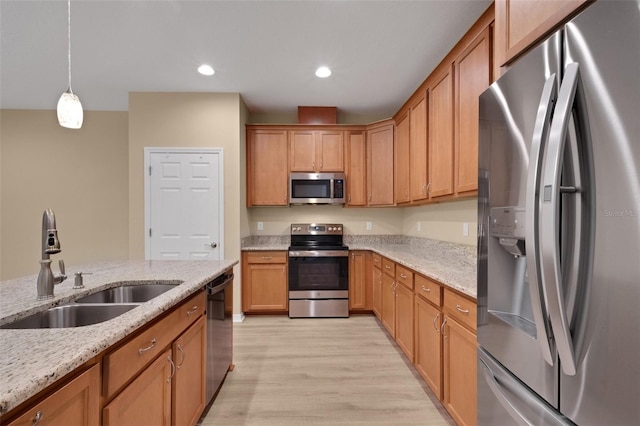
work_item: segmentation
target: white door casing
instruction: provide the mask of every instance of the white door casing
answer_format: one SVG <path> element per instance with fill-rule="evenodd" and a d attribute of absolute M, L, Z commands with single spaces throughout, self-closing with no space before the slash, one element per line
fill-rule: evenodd
<path fill-rule="evenodd" d="M 224 258 L 223 163 L 222 148 L 205 149 L 201 148 L 144 148 L 145 168 L 145 258 L 152 260 L 192 260 L 203 259 L 220 260 Z"/>

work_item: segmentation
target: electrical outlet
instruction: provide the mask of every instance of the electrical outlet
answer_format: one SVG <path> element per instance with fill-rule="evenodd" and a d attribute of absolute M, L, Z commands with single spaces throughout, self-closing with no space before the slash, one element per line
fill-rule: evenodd
<path fill-rule="evenodd" d="M 463 223 L 463 236 L 469 236 L 469 223 Z"/>
<path fill-rule="evenodd" d="M 264 229 L 264 225 L 263 222 L 259 221 L 258 223 L 257 221 L 257 230 L 262 231 Z"/>
<path fill-rule="evenodd" d="M 421 232 L 421 222 L 418 222 L 417 225 L 417 231 L 420 232 Z"/>
<path fill-rule="evenodd" d="M 366 223 L 366 230 L 370 230 L 368 231 L 372 230 L 372 222 L 368 221 Z"/>

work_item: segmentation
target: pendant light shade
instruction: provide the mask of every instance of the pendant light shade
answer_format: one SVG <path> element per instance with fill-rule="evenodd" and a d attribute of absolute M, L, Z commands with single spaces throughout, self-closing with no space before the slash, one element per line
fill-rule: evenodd
<path fill-rule="evenodd" d="M 59 123 L 62 127 L 73 129 L 78 129 L 82 127 L 83 121 L 83 112 L 82 105 L 77 95 L 74 94 L 71 88 L 71 28 L 70 5 L 71 0 L 68 0 L 68 88 L 61 96 L 57 105 L 57 115 Z"/>
<path fill-rule="evenodd" d="M 60 96 L 57 106 L 57 115 L 59 123 L 62 127 L 73 129 L 78 129 L 82 127 L 83 121 L 83 112 L 82 105 L 77 95 L 76 95 L 69 89 Z"/>

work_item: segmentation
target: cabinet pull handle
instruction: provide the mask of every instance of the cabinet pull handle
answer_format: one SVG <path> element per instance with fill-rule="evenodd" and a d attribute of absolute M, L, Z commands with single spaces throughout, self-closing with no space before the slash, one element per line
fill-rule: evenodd
<path fill-rule="evenodd" d="M 180 369 L 182 366 L 184 362 L 185 358 L 185 353 L 181 345 L 179 343 L 177 346 L 178 351 L 181 353 L 182 357 L 181 362 L 177 365 L 177 369 Z"/>
<path fill-rule="evenodd" d="M 426 187 L 426 191 L 425 195 L 429 195 L 430 190 L 431 182 L 429 182 Z"/>
<path fill-rule="evenodd" d="M 430 293 L 431 289 L 424 286 L 421 286 L 421 289 L 426 292 L 429 293 Z"/>
<path fill-rule="evenodd" d="M 172 381 L 171 380 L 174 376 L 176 371 L 176 367 L 170 356 L 168 356 L 167 359 L 171 366 L 171 373 L 169 377 L 168 377 L 166 381 L 168 382 Z"/>
<path fill-rule="evenodd" d="M 315 170 L 315 161 L 313 161 L 312 164 L 312 169 Z"/>
<path fill-rule="evenodd" d="M 265 260 L 271 260 L 272 258 L 272 256 L 262 256 L 262 259 Z"/>
<path fill-rule="evenodd" d="M 372 198 L 372 196 L 373 195 L 369 194 L 368 199 L 369 202 L 371 202 Z"/>
<path fill-rule="evenodd" d="M 425 196 L 427 192 L 427 190 L 426 192 L 427 184 L 425 183 L 422 188 L 422 192 Z"/>
<path fill-rule="evenodd" d="M 400 272 L 400 276 L 402 279 L 406 279 L 407 277 L 405 274 L 401 273 Z"/>
<path fill-rule="evenodd" d="M 150 343 L 150 345 L 144 348 L 142 348 L 138 350 L 138 354 L 139 356 L 148 351 L 152 349 L 157 343 L 157 339 L 155 338 L 153 338 Z"/>
<path fill-rule="evenodd" d="M 444 333 L 444 328 L 447 321 L 447 318 L 445 318 L 442 323 L 440 329 L 442 336 L 446 338 L 447 337 Z"/>
<path fill-rule="evenodd" d="M 456 305 L 456 310 L 466 315 L 470 314 L 469 313 L 469 310 L 462 309 L 457 303 Z"/>
<path fill-rule="evenodd" d="M 348 202 L 351 203 L 351 194 L 349 194 L 348 197 Z"/>
<path fill-rule="evenodd" d="M 385 267 L 385 269 L 389 270 L 392 268 L 388 265 L 383 266 Z"/>
<path fill-rule="evenodd" d="M 198 311 L 199 308 L 196 304 L 195 306 L 190 309 L 192 310 L 187 311 L 187 316 L 190 316 Z"/>
<path fill-rule="evenodd" d="M 433 326 L 437 334 L 439 333 L 439 329 L 436 323 L 439 318 L 439 314 L 438 312 L 434 318 L 433 322 Z"/>
<path fill-rule="evenodd" d="M 32 425 L 34 426 L 38 425 L 44 416 L 44 414 L 42 411 L 38 411 L 35 415 L 32 420 Z"/>

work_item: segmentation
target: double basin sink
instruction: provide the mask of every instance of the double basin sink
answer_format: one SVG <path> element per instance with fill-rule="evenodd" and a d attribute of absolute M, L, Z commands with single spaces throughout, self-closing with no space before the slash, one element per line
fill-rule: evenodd
<path fill-rule="evenodd" d="M 95 324 L 107 321 L 127 312 L 148 301 L 170 290 L 179 284 L 175 282 L 169 283 L 139 284 L 131 284 L 103 290 L 96 293 L 81 297 L 73 303 L 55 307 L 30 315 L 17 321 L 0 326 L 1 329 L 29 329 L 78 327 Z"/>

